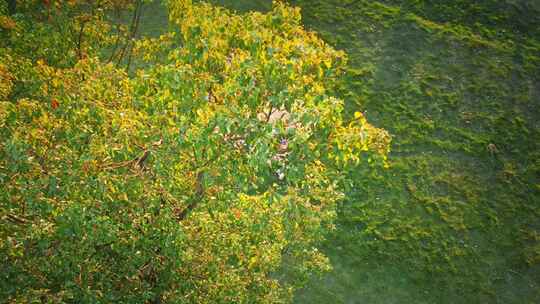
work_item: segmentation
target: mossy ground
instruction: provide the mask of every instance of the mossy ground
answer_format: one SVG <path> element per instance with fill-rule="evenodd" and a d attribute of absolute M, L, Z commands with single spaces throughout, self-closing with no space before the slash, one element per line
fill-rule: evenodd
<path fill-rule="evenodd" d="M 296 297 L 297 303 L 540 303 L 540 20 L 534 1 L 513 3 L 506 1 L 454 1 L 449 4 L 427 4 L 422 1 L 407 1 L 407 5 L 397 5 L 403 1 L 331 0 L 297 0 L 291 2 L 302 7 L 305 25 L 318 32 L 327 41 L 338 48 L 346 50 L 350 59 L 350 69 L 338 93 L 348 101 L 349 111 L 363 110 L 371 122 L 390 131 L 393 136 L 390 168 L 375 170 L 362 167 L 343 173 L 354 175 L 356 181 L 349 189 L 347 201 L 341 206 L 338 229 L 330 235 L 325 247 L 335 269 L 331 273 L 311 281 Z M 263 0 L 221 0 L 214 2 L 239 10 L 268 9 L 271 2 Z"/>

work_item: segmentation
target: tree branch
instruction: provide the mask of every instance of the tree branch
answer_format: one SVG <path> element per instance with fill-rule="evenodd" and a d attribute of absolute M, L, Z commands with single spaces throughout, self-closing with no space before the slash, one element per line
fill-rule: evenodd
<path fill-rule="evenodd" d="M 191 210 L 192 210 L 196 207 L 198 203 L 204 196 L 205 189 L 204 188 L 204 171 L 200 170 L 197 174 L 196 180 L 195 191 L 195 196 L 185 209 L 178 215 L 178 220 L 181 221 L 185 219 Z"/>
<path fill-rule="evenodd" d="M 121 51 L 117 62 L 117 66 L 119 66 L 124 57 L 126 53 L 126 51 L 130 45 L 135 35 L 138 28 L 138 24 L 140 17 L 140 13 L 142 5 L 142 1 L 138 0 L 136 2 L 136 6 L 133 14 L 130 26 L 129 35 L 127 38 L 126 44 L 124 46 Z"/>

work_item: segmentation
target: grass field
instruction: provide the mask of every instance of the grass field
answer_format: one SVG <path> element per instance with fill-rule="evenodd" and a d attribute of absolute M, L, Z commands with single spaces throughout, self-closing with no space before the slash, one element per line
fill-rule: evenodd
<path fill-rule="evenodd" d="M 356 182 L 350 186 L 347 201 L 341 205 L 337 231 L 331 232 L 324 246 L 335 270 L 319 278 L 314 278 L 295 297 L 296 303 L 540 303 L 540 6 L 534 2 L 484 1 L 432 1 L 428 5 L 424 1 L 312 0 L 295 0 L 293 4 L 301 6 L 306 27 L 316 31 L 328 42 L 349 54 L 350 68 L 338 94 L 347 100 L 350 111 L 363 111 L 371 122 L 390 131 L 393 137 L 389 169 L 367 170 L 363 166 L 342 174 L 353 174 Z M 270 2 L 262 0 L 222 0 L 213 2 L 241 11 L 270 9 Z"/>

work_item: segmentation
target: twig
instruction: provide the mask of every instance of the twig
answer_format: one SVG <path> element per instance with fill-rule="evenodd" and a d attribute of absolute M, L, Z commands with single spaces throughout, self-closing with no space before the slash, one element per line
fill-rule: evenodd
<path fill-rule="evenodd" d="M 130 41 L 132 45 L 130 48 L 129 53 L 128 60 L 126 68 L 126 72 L 129 72 L 130 67 L 132 59 L 133 51 L 133 40 L 138 30 L 140 22 L 140 18 L 142 14 L 142 1 L 138 1 L 138 14 L 136 11 L 136 19 L 133 31 L 131 37 Z"/>
<path fill-rule="evenodd" d="M 86 21 L 82 20 L 84 21 L 81 21 L 81 24 L 78 36 L 77 47 L 77 51 L 79 60 L 83 59 L 82 58 L 82 40 L 85 24 L 86 26 Z"/>
<path fill-rule="evenodd" d="M 147 159 L 150 154 L 150 152 L 149 150 L 145 150 L 142 156 L 140 157 L 136 163 L 139 168 L 143 169 L 144 167 L 144 163 Z"/>
<path fill-rule="evenodd" d="M 138 0 L 134 11 L 130 27 L 129 37 L 128 35 L 126 43 L 123 47 L 117 62 L 117 66 L 119 66 L 122 60 L 123 59 L 127 49 L 131 43 L 132 40 L 135 35 L 135 31 L 137 30 L 137 24 L 139 17 L 138 19 L 142 1 Z"/>
<path fill-rule="evenodd" d="M 30 220 L 17 216 L 13 214 L 7 214 L 7 219 L 11 221 L 12 222 L 19 224 L 26 224 L 30 223 Z"/>
<path fill-rule="evenodd" d="M 266 122 L 264 123 L 268 123 L 270 120 L 271 116 L 273 112 L 273 107 L 270 103 L 270 108 L 268 114 L 266 116 Z"/>
<path fill-rule="evenodd" d="M 178 220 L 181 221 L 185 219 L 190 211 L 194 209 L 197 205 L 198 202 L 203 198 L 205 190 L 204 187 L 204 171 L 201 170 L 197 173 L 195 189 L 196 187 L 195 196 L 190 204 L 189 202 L 187 207 L 183 210 L 182 210 L 178 216 Z"/>
<path fill-rule="evenodd" d="M 107 63 L 108 63 L 112 62 L 116 54 L 116 52 L 120 43 L 120 36 L 121 38 L 120 31 L 120 24 L 117 24 L 116 29 L 117 27 L 117 35 L 113 49 L 109 58 L 107 61 Z"/>
<path fill-rule="evenodd" d="M 150 156 L 151 150 L 140 145 L 135 143 L 135 145 L 143 150 L 143 154 L 139 157 L 126 161 L 117 163 L 107 164 L 100 167 L 103 169 L 112 169 L 112 170 L 124 167 L 128 167 L 136 165 L 139 169 L 144 169 L 144 164 L 145 162 L 148 158 Z M 155 148 L 161 146 L 163 143 L 163 138 L 160 139 L 160 140 L 151 144 L 152 147 Z"/>

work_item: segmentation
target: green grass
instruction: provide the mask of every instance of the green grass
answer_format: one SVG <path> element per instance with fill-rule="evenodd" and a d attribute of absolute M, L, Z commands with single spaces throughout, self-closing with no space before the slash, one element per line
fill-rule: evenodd
<path fill-rule="evenodd" d="M 376 1 L 328 1 L 296 1 L 303 4 L 305 23 L 339 48 L 345 49 L 351 58 L 351 69 L 342 91 L 349 98 L 351 110 L 362 109 L 373 123 L 390 131 L 394 136 L 390 170 L 376 172 L 359 169 L 351 173 L 357 178 L 341 211 L 338 231 L 331 235 L 326 247 L 336 270 L 325 277 L 313 280 L 296 298 L 299 303 L 532 303 L 540 301 L 538 255 L 540 198 L 539 185 L 540 116 L 539 45 L 521 24 L 520 29 L 498 37 L 492 33 L 512 26 L 503 22 L 482 24 L 483 19 L 465 21 L 458 12 L 400 7 Z M 500 13 L 510 13 L 478 4 L 485 16 L 494 18 Z M 432 22 L 441 19 L 437 12 L 456 16 L 447 23 Z M 536 31 L 536 20 L 532 20 L 531 31 Z"/>
<path fill-rule="evenodd" d="M 350 68 L 338 94 L 346 99 L 350 111 L 363 110 L 371 122 L 390 131 L 393 137 L 390 169 L 375 170 L 362 167 L 343 173 L 354 175 L 356 182 L 349 188 L 347 201 L 341 205 L 337 231 L 330 233 L 324 247 L 334 266 L 333 271 L 308 283 L 296 296 L 296 303 L 540 303 L 540 18 L 534 2 L 518 1 L 456 1 L 449 4 L 426 4 L 422 1 L 315 0 L 291 1 L 302 7 L 305 25 L 318 32 L 327 42 L 349 53 Z M 223 0 L 214 2 L 238 10 L 269 9 L 270 1 Z"/>

